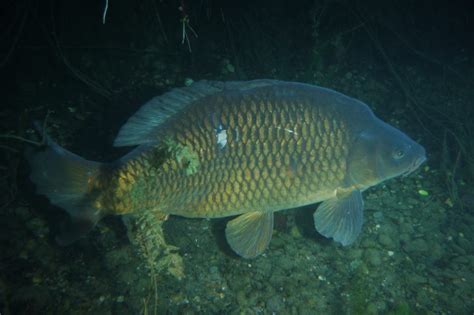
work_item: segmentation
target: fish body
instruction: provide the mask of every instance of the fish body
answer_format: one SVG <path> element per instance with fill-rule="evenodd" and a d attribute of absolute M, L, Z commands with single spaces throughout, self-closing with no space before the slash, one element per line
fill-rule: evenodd
<path fill-rule="evenodd" d="M 148 102 L 122 127 L 115 142 L 115 146 L 137 146 L 130 154 L 111 164 L 102 164 L 85 160 L 59 147 L 51 141 L 48 149 L 30 158 L 33 168 L 32 179 L 38 186 L 39 193 L 47 195 L 53 203 L 65 208 L 74 217 L 94 224 L 105 214 L 122 214 L 145 211 L 189 217 L 212 218 L 240 215 L 228 223 L 226 230 L 227 239 L 232 249 L 243 257 L 255 257 L 268 246 L 273 228 L 273 212 L 324 201 L 315 213 L 315 227 L 320 233 L 345 245 L 352 243 L 360 232 L 363 219 L 362 191 L 387 179 L 412 172 L 425 160 L 425 152 L 423 148 L 400 131 L 377 118 L 366 104 L 332 90 L 302 83 L 267 80 L 256 80 L 243 82 L 200 81 L 188 87 L 173 90 Z M 70 184 L 57 188 L 59 179 Z"/>

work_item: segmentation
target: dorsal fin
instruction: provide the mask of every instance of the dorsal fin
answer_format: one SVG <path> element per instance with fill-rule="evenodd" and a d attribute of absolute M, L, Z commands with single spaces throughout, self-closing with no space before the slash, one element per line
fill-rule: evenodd
<path fill-rule="evenodd" d="M 281 83 L 281 81 L 271 80 L 237 81 L 222 82 L 220 81 L 204 81 L 194 82 L 190 87 L 176 88 L 160 96 L 155 97 L 142 106 L 122 127 L 114 142 L 114 146 L 129 146 L 155 142 L 159 141 L 158 136 L 160 126 L 172 116 L 191 104 L 207 96 L 216 94 L 226 90 L 246 90 Z"/>

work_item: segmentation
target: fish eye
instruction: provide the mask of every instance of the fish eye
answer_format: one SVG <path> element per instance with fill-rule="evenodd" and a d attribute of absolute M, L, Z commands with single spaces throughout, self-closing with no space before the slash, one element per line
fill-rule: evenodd
<path fill-rule="evenodd" d="M 405 151 L 402 149 L 396 149 L 395 151 L 394 149 L 393 155 L 392 153 L 393 158 L 397 160 L 403 158 L 405 155 Z"/>

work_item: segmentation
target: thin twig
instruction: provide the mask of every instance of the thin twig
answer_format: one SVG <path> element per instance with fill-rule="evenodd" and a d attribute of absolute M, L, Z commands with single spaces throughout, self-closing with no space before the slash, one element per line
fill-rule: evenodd
<path fill-rule="evenodd" d="M 47 111 L 46 115 L 41 128 L 38 128 L 38 132 L 41 132 L 41 141 L 37 141 L 26 138 L 21 136 L 10 134 L 6 134 L 0 135 L 0 138 L 7 139 L 11 139 L 31 144 L 40 147 L 46 144 L 47 137 L 46 130 L 47 125 L 48 121 L 51 111 Z M 15 149 L 8 146 L 2 145 L 0 143 L 0 147 L 7 150 L 14 152 L 18 152 L 19 151 Z"/>
<path fill-rule="evenodd" d="M 460 73 L 450 66 L 446 65 L 440 61 L 434 58 L 419 50 L 411 45 L 411 43 L 400 34 L 393 29 L 389 26 L 381 21 L 378 22 L 382 25 L 395 35 L 399 40 L 402 43 L 411 50 L 414 54 L 423 59 L 433 64 L 435 64 L 443 68 L 444 69 L 448 70 L 457 76 L 462 79 L 465 79 Z"/>
<path fill-rule="evenodd" d="M 9 50 L 4 58 L 0 63 L 0 68 L 1 68 L 6 65 L 9 59 L 14 51 L 21 36 L 23 32 L 24 26 L 27 19 L 28 14 L 29 10 L 25 8 L 25 12 L 24 14 L 17 32 L 12 44 Z"/>
<path fill-rule="evenodd" d="M 48 31 L 44 25 L 41 22 L 40 25 L 43 29 L 44 33 L 50 44 L 55 49 L 58 56 L 63 62 L 66 66 L 74 75 L 77 78 L 88 86 L 97 93 L 102 96 L 108 99 L 112 98 L 112 92 L 111 92 L 96 82 L 91 79 L 86 75 L 74 67 L 72 65 L 66 57 L 63 52 L 56 34 L 54 14 L 52 5 L 50 9 L 52 28 L 52 32 Z"/>
<path fill-rule="evenodd" d="M 102 18 L 102 23 L 105 24 L 105 21 L 108 9 L 108 0 L 105 0 L 105 5 Z"/>
<path fill-rule="evenodd" d="M 0 135 L 0 138 L 9 139 L 19 140 L 18 141 L 24 142 L 35 145 L 36 146 L 40 146 L 44 144 L 41 142 L 36 141 L 25 138 L 20 136 L 14 135 L 10 135 L 6 134 L 8 135 Z"/>
<path fill-rule="evenodd" d="M 374 32 L 368 25 L 368 20 L 361 14 L 357 14 L 359 18 L 362 22 L 363 27 L 376 48 L 386 63 L 390 72 L 395 79 L 399 85 L 407 100 L 409 100 L 407 105 L 420 125 L 427 133 L 436 138 L 438 138 L 425 124 L 418 114 L 418 110 L 424 115 L 422 116 L 428 117 L 434 121 L 438 121 L 420 105 L 420 103 L 405 84 L 405 80 L 402 79 L 392 62 L 390 58 L 387 54 L 381 43 L 377 38 Z M 414 106 L 409 103 L 410 101 Z"/>
<path fill-rule="evenodd" d="M 157 6 L 155 2 L 155 0 L 151 0 L 152 5 L 159 25 L 160 26 L 160 30 L 162 34 L 163 38 L 165 42 L 168 42 L 168 39 L 166 34 L 164 28 L 160 14 Z"/>
<path fill-rule="evenodd" d="M 0 149 L 6 150 L 14 153 L 18 153 L 19 151 L 11 147 L 4 145 L 0 144 Z"/>
<path fill-rule="evenodd" d="M 184 44 L 186 40 L 189 52 L 191 53 L 192 51 L 189 36 L 188 31 L 189 29 L 196 39 L 198 36 L 194 29 L 191 26 L 189 22 L 189 18 L 190 17 L 186 16 L 181 19 L 182 24 L 182 42 L 180 43 Z"/>

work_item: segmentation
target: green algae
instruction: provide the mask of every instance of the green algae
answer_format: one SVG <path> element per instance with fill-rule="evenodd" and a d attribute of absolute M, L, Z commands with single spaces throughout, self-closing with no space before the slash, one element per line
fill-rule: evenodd
<path fill-rule="evenodd" d="M 191 175 L 197 172 L 199 165 L 199 160 L 198 155 L 187 146 L 179 143 L 169 138 L 166 138 L 163 143 L 166 150 L 169 155 L 179 163 L 183 164 L 185 171 L 186 175 Z"/>
<path fill-rule="evenodd" d="M 359 267 L 355 270 L 354 275 L 349 283 L 348 290 L 349 288 L 348 295 L 349 300 L 348 303 L 348 310 L 350 314 L 358 315 L 369 314 L 368 306 L 372 293 L 372 289 L 370 283 L 366 280 L 369 279 L 367 268 L 363 262 Z"/>
<path fill-rule="evenodd" d="M 388 315 L 413 315 L 415 314 L 411 309 L 408 303 L 404 302 L 399 302 L 401 303 L 396 304 L 393 309 L 388 312 Z"/>

